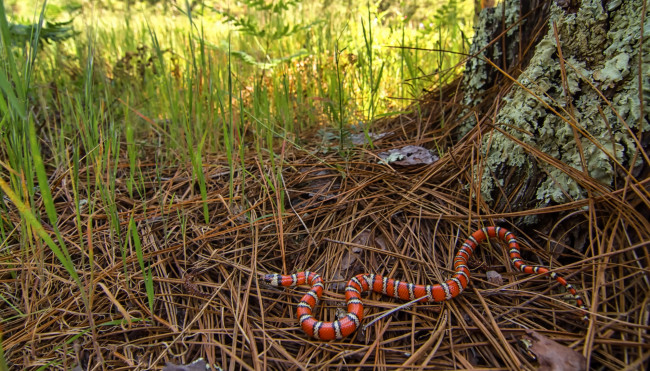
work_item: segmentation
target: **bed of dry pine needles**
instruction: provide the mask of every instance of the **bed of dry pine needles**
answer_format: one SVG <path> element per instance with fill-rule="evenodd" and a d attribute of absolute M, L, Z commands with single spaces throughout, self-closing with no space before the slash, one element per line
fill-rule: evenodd
<path fill-rule="evenodd" d="M 207 158 L 209 223 L 204 223 L 202 199 L 191 177 L 191 163 L 170 164 L 162 173 L 144 160 L 140 168 L 147 182 L 144 200 L 129 198 L 124 179 L 117 179 L 116 202 L 124 232 L 133 216 L 154 280 L 154 312 L 149 310 L 142 273 L 132 245 L 121 246 L 111 229 L 99 198 L 87 200 L 98 205 L 93 215 L 83 214 L 86 230 L 77 230 L 67 169 L 54 169 L 50 177 L 62 231 L 90 299 L 90 308 L 83 304 L 79 290 L 45 244 L 27 255 L 10 241 L 1 259 L 2 295 L 0 309 L 6 361 L 30 370 L 49 364 L 51 368 L 71 369 L 80 362 L 84 369 L 161 369 L 167 361 L 186 365 L 201 357 L 225 370 L 278 369 L 433 368 L 532 369 L 535 365 L 520 341 L 528 328 L 585 354 L 594 369 L 643 369 L 650 358 L 648 248 L 650 237 L 647 163 L 644 177 L 584 200 L 524 211 L 490 208 L 480 197 L 474 174 L 480 173 L 480 138 L 491 132 L 488 118 L 456 144 L 450 139 L 460 113 L 455 83 L 434 95 L 423 98 L 421 114 L 400 116 L 378 124 L 376 130 L 390 134 L 375 142 L 375 149 L 353 149 L 345 160 L 335 150 L 314 155 L 319 139 L 299 149 L 287 143 L 276 149 L 275 165 L 253 153 L 234 177 L 234 198 L 229 197 L 229 172 L 225 155 Z M 473 258 L 471 284 L 461 296 L 444 303 L 417 304 L 390 315 L 344 340 L 327 342 L 310 339 L 300 330 L 294 310 L 306 287 L 283 289 L 263 285 L 259 275 L 310 270 L 319 272 L 327 283 L 324 297 L 314 313 L 319 319 L 332 321 L 344 300 L 343 287 L 350 277 L 367 271 L 417 283 L 432 284 L 449 278 L 455 252 L 471 232 L 487 224 L 507 227 L 519 238 L 526 263 L 551 267 L 575 286 L 588 303 L 589 322 L 582 322 L 574 302 L 560 285 L 543 276 L 521 274 L 513 269 L 503 243 L 482 243 Z M 441 149 L 444 154 L 432 165 L 409 168 L 391 167 L 377 162 L 376 153 L 409 144 Z M 398 300 L 375 294 L 364 294 L 367 321 L 401 304 Z M 520 222 L 525 215 L 539 215 L 537 226 L 522 228 Z M 501 286 L 486 280 L 488 270 L 498 271 L 504 279 Z M 79 179 L 97 179 L 92 168 L 82 168 Z M 503 92 L 494 90 L 489 100 L 495 109 Z M 15 209 L 5 217 L 17 224 L 21 217 Z M 77 241 L 85 238 L 87 249 L 82 252 Z M 122 261 L 122 249 L 127 248 L 128 261 Z M 16 316 L 12 306 L 19 307 L 24 316 Z M 531 152 L 542 163 L 544 155 Z M 445 127 L 437 125 L 445 114 Z"/>
<path fill-rule="evenodd" d="M 425 139 L 416 144 L 445 148 L 445 154 L 433 165 L 411 169 L 398 169 L 379 164 L 371 151 L 357 151 L 345 162 L 336 152 L 317 158 L 297 149 L 282 151 L 281 176 L 273 176 L 270 163 L 251 156 L 246 162 L 246 176 L 235 176 L 235 197 L 229 200 L 229 178 L 225 157 L 213 157 L 206 169 L 210 223 L 204 223 L 201 198 L 191 181 L 190 163 L 168 168 L 158 182 L 157 172 L 143 163 L 141 170 L 149 181 L 145 203 L 129 198 L 123 182 L 118 182 L 117 204 L 125 231 L 132 215 L 154 275 L 155 304 L 153 313 L 149 311 L 141 272 L 131 245 L 125 263 L 101 209 L 85 218 L 93 224 L 92 233 L 82 236 L 72 222 L 73 210 L 64 168 L 51 175 L 61 226 L 92 304 L 86 309 L 77 288 L 44 244 L 41 251 L 3 256 L 3 313 L 10 313 L 10 305 L 20 306 L 25 316 L 2 316 L 6 360 L 32 370 L 53 361 L 67 370 L 79 362 L 93 369 L 157 369 L 170 360 L 183 365 L 201 357 L 225 369 L 289 369 L 427 367 L 443 369 L 476 367 L 502 369 L 535 366 L 518 341 L 528 328 L 585 353 L 594 367 L 603 369 L 642 368 L 649 356 L 648 313 L 648 179 L 593 198 L 530 211 L 492 210 L 481 201 L 472 183 L 479 163 L 477 141 L 490 130 L 489 126 L 477 127 L 459 143 L 448 147 L 448 134 L 454 126 L 430 127 L 426 123 L 437 122 L 437 102 L 429 102 L 430 116 L 417 120 L 404 116 L 385 125 L 395 133 L 375 143 L 379 149 L 414 143 L 409 139 L 417 129 Z M 471 284 L 463 294 L 448 303 L 418 304 L 389 316 L 343 341 L 322 342 L 310 339 L 299 329 L 295 314 L 296 304 L 307 288 L 281 289 L 261 285 L 258 275 L 271 272 L 289 273 L 306 269 L 321 272 L 328 286 L 316 313 L 321 320 L 334 320 L 336 308 L 343 302 L 343 286 L 350 277 L 367 271 L 418 283 L 437 283 L 449 277 L 456 249 L 475 228 L 494 224 L 510 228 L 520 239 L 523 257 L 531 264 L 550 266 L 573 283 L 587 300 L 591 315 L 588 323 L 581 322 L 576 307 L 560 286 L 541 276 L 527 276 L 514 271 L 502 243 L 482 244 L 475 255 Z M 367 319 L 399 305 L 399 301 L 374 293 L 365 296 Z M 542 216 L 538 228 L 520 228 L 513 222 L 530 213 Z M 562 241 L 575 234 L 585 239 L 587 250 L 579 251 Z M 486 280 L 486 270 L 496 270 L 505 278 L 501 287 Z M 87 265 L 90 251 L 79 251 L 78 238 L 85 238 L 92 253 L 93 269 Z M 184 282 L 190 279 L 207 298 L 188 289 Z M 285 199 L 269 189 L 286 189 Z M 18 222 L 18 213 L 5 216 Z M 22 267 L 14 278 L 8 273 Z"/>

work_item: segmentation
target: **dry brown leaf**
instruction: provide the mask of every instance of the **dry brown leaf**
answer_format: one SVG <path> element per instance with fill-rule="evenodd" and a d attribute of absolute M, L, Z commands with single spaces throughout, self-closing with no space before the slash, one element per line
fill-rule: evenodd
<path fill-rule="evenodd" d="M 380 236 L 376 236 L 374 240 L 376 247 L 377 247 L 382 250 L 387 250 L 387 243 L 384 237 Z"/>
<path fill-rule="evenodd" d="M 342 257 L 341 262 L 339 266 L 339 270 L 340 272 L 348 270 L 358 259 L 358 254 L 353 251 L 346 251 Z"/>
<path fill-rule="evenodd" d="M 572 349 L 562 345 L 532 330 L 526 330 L 527 335 L 526 340 L 530 341 L 531 345 L 527 349 L 536 356 L 539 363 L 539 371 L 563 371 L 567 370 L 578 371 L 586 370 L 586 359 L 583 355 Z"/>
<path fill-rule="evenodd" d="M 490 270 L 486 272 L 486 274 L 488 282 L 495 284 L 500 286 L 503 285 L 503 278 L 501 274 L 493 270 Z"/>
<path fill-rule="evenodd" d="M 332 281 L 336 281 L 331 284 L 331 286 L 332 290 L 336 291 L 340 291 L 344 290 L 347 284 L 346 278 L 342 275 L 340 270 L 336 270 L 332 275 Z"/>
<path fill-rule="evenodd" d="M 344 290 L 347 285 L 347 280 L 349 275 L 349 271 L 354 271 L 353 267 L 359 260 L 362 249 L 355 246 L 353 246 L 348 248 L 344 251 L 339 264 L 332 276 L 333 281 L 339 281 L 334 283 L 333 282 L 332 287 L 334 291 Z M 367 245 L 371 237 L 371 232 L 368 230 L 364 230 L 355 237 L 352 241 L 353 244 L 362 245 Z"/>
<path fill-rule="evenodd" d="M 360 233 L 354 238 L 352 242 L 355 244 L 360 245 L 367 245 L 369 240 L 371 236 L 371 232 L 367 229 Z M 361 249 L 356 248 L 359 250 Z"/>

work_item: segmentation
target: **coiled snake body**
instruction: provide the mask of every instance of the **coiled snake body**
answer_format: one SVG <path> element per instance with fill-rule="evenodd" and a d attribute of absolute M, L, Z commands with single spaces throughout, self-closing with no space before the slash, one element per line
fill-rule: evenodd
<path fill-rule="evenodd" d="M 305 284 L 311 285 L 311 289 L 299 302 L 297 310 L 297 316 L 304 332 L 310 336 L 322 340 L 341 339 L 351 334 L 358 328 L 363 317 L 363 304 L 361 300 L 361 292 L 369 290 L 404 300 L 415 300 L 419 298 L 423 302 L 442 302 L 458 296 L 467 286 L 471 277 L 467 263 L 473 252 L 481 242 L 490 238 L 497 238 L 507 243 L 509 248 L 509 256 L 515 268 L 527 274 L 544 274 L 556 280 L 567 289 L 583 312 L 587 312 L 584 303 L 573 286 L 560 276 L 544 267 L 532 266 L 524 264 L 519 251 L 519 245 L 514 235 L 504 228 L 489 226 L 475 232 L 465 241 L 455 257 L 454 262 L 455 274 L 449 279 L 444 282 L 433 285 L 420 285 L 404 282 L 373 274 L 359 274 L 349 281 L 345 290 L 347 306 L 347 314 L 340 319 L 330 322 L 318 321 L 312 315 L 312 310 L 317 304 L 324 290 L 323 280 L 320 275 L 314 272 L 304 271 L 289 275 L 267 274 L 261 279 L 269 285 L 287 287 Z"/>

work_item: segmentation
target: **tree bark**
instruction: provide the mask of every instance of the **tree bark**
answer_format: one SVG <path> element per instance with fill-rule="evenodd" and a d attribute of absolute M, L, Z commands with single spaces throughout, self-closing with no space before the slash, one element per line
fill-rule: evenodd
<path fill-rule="evenodd" d="M 506 0 L 494 8 L 483 10 L 471 53 L 476 55 L 467 65 L 462 88 L 468 118 L 456 133 L 460 139 L 477 125 L 491 125 L 495 128 L 482 138 L 482 173 L 475 175 L 482 198 L 498 210 L 523 210 L 555 203 L 561 203 L 606 193 L 626 182 L 637 183 L 648 175 L 648 138 L 650 110 L 650 41 L 650 25 L 647 0 L 582 0 L 530 1 Z M 496 101 L 488 97 L 501 97 L 498 112 L 491 117 L 484 115 Z"/>

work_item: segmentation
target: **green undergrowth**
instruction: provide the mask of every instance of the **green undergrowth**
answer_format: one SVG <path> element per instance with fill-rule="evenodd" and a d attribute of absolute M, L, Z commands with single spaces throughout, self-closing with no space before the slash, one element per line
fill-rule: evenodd
<path fill-rule="evenodd" d="M 380 1 L 367 2 L 298 0 L 220 2 L 144 1 L 0 1 L 1 36 L 0 67 L 0 215 L 5 215 L 8 208 L 18 208 L 22 219 L 19 224 L 0 216 L 0 251 L 13 241 L 27 253 L 42 254 L 38 247 L 44 242 L 68 272 L 70 281 L 84 288 L 74 264 L 90 267 L 90 280 L 94 275 L 93 252 L 84 236 L 91 236 L 93 223 L 82 224 L 83 217 L 101 211 L 110 229 L 114 253 L 125 261 L 133 250 L 152 305 L 151 267 L 141 249 L 139 222 L 121 217 L 116 207 L 116 182 L 126 182 L 130 199 L 143 201 L 139 208 L 147 210 L 146 190 L 152 180 L 143 176 L 143 167 L 154 167 L 159 179 L 172 167 L 190 168 L 195 191 L 203 201 L 203 222 L 209 223 L 206 177 L 216 166 L 207 159 L 221 156 L 230 174 L 230 194 L 223 197 L 231 201 L 245 192 L 233 186 L 235 177 L 246 177 L 244 160 L 255 156 L 270 168 L 265 183 L 283 200 L 282 179 L 283 147 L 314 148 L 303 135 L 320 129 L 322 133 L 333 133 L 333 148 L 345 155 L 345 134 L 364 131 L 370 147 L 374 121 L 386 115 L 418 108 L 411 103 L 425 91 L 440 86 L 460 73 L 461 52 L 468 51 L 474 1 Z M 54 183 L 63 180 L 74 201 L 76 239 L 65 241 L 57 229 L 56 196 L 49 191 Z M 74 263 L 66 246 L 75 243 L 85 254 Z M 305 156 L 319 156 L 313 152 L 305 152 Z"/>
<path fill-rule="evenodd" d="M 92 189 L 74 191 L 100 195 L 107 208 L 111 209 L 115 179 L 122 158 L 128 158 L 128 188 L 133 196 L 143 191 L 143 180 L 138 170 L 140 161 L 154 161 L 157 166 L 184 163 L 191 164 L 198 190 L 205 199 L 205 155 L 226 154 L 232 176 L 246 176 L 234 171 L 251 151 L 274 162 L 274 152 L 281 144 L 304 147 L 303 133 L 319 128 L 324 133 L 333 130 L 335 141 L 332 147 L 344 153 L 344 136 L 352 131 L 370 133 L 377 118 L 415 108 L 411 104 L 423 91 L 444 84 L 459 73 L 460 52 L 466 51 L 471 33 L 472 1 L 450 1 L 443 5 L 436 1 L 370 2 L 292 0 L 268 1 L 249 0 L 238 2 L 211 2 L 191 3 L 160 1 L 53 1 L 46 3 L 31 1 L 8 1 L 3 5 L 8 22 L 3 33 L 1 123 L 3 174 L 19 198 L 33 202 L 37 187 L 34 168 L 57 168 L 77 172 L 80 165 L 92 167 L 97 178 Z M 36 127 L 45 164 L 35 163 L 28 139 L 29 124 Z M 110 222 L 120 238 L 116 211 L 112 209 Z M 371 135 L 366 135 L 368 145 L 372 146 Z"/>
<path fill-rule="evenodd" d="M 29 43 L 15 43 L 12 49 L 21 75 L 27 70 L 33 77 L 28 83 L 30 104 L 39 108 L 39 127 L 52 128 L 58 119 L 62 130 L 51 145 L 58 165 L 62 164 L 71 133 L 86 132 L 78 127 L 108 121 L 112 125 L 101 125 L 108 137 L 123 138 L 129 124 L 134 140 L 156 142 L 165 154 L 191 161 L 195 151 L 236 154 L 242 138 L 251 136 L 259 144 L 245 149 L 273 148 L 277 137 L 300 138 L 302 132 L 318 126 L 371 128 L 374 120 L 388 113 L 403 111 L 424 91 L 443 83 L 459 73 L 460 55 L 449 52 L 465 51 L 471 32 L 472 1 L 452 1 L 442 6 L 437 2 L 400 2 L 298 1 L 294 0 L 270 1 L 249 0 L 238 2 L 202 2 L 195 6 L 179 1 L 51 1 L 45 6 L 44 19 L 55 24 L 73 21 L 74 35 L 66 40 L 54 43 L 41 40 L 37 51 L 31 52 Z M 14 1 L 6 5 L 11 24 L 37 24 L 42 3 Z M 84 151 L 89 151 L 99 143 L 84 137 Z M 35 59 L 33 66 L 24 66 L 30 52 Z M 152 135 L 160 136 L 159 140 L 150 141 Z"/>

